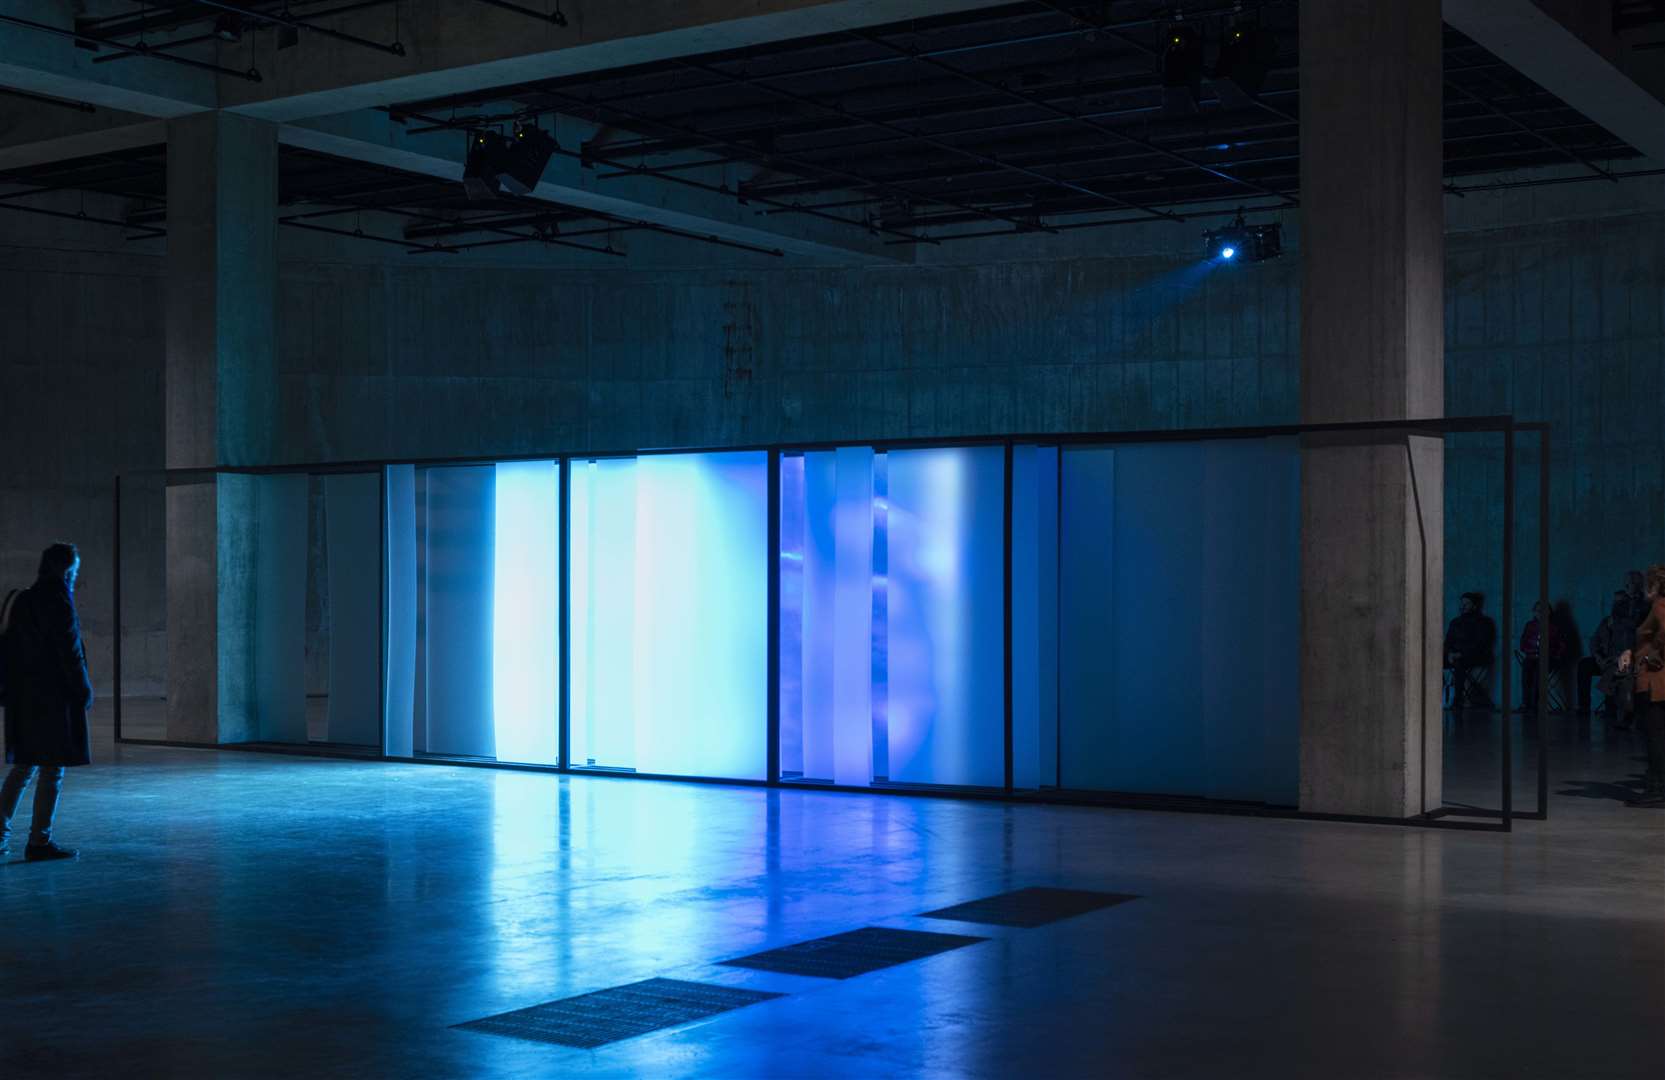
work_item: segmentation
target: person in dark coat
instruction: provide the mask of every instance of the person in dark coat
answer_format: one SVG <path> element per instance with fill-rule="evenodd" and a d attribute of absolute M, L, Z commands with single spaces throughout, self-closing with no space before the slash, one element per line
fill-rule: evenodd
<path fill-rule="evenodd" d="M 1628 621 L 1632 630 L 1638 628 L 1651 611 L 1652 604 L 1645 592 L 1643 573 L 1637 569 L 1626 572 L 1623 591 L 1624 603 L 1621 621 Z"/>
<path fill-rule="evenodd" d="M 1599 687 L 1606 698 L 1603 710 L 1619 728 L 1628 726 L 1631 707 L 1632 674 L 1618 671 L 1618 657 L 1634 648 L 1636 628 L 1631 623 L 1631 614 L 1627 594 L 1621 591 L 1614 593 L 1610 614 L 1602 620 L 1590 641 L 1590 656 L 1580 659 L 1578 674 L 1580 713 L 1590 712 L 1590 679 L 1599 678 Z"/>
<path fill-rule="evenodd" d="M 36 582 L 17 596 L 9 613 L 6 638 L 5 760 L 13 766 L 0 788 L 0 851 L 6 850 L 12 818 L 31 779 L 37 779 L 30 834 L 24 857 L 31 861 L 71 858 L 78 853 L 52 843 L 51 832 L 66 767 L 90 764 L 87 714 L 94 700 L 73 596 L 80 565 L 79 553 L 72 544 L 54 544 L 43 553 Z"/>
<path fill-rule="evenodd" d="M 1473 669 L 1489 668 L 1493 663 L 1496 633 L 1495 622 L 1482 612 L 1483 598 L 1480 593 L 1468 592 L 1461 597 L 1459 614 L 1449 624 L 1444 644 L 1445 666 L 1453 671 L 1453 708 L 1486 707 L 1490 704 L 1483 689 L 1477 686 L 1472 689 L 1480 701 L 1467 701 Z"/>

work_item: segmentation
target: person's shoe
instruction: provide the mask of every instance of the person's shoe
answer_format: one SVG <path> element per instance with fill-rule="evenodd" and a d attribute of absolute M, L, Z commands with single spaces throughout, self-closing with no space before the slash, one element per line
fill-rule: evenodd
<path fill-rule="evenodd" d="M 78 857 L 78 850 L 64 848 L 52 842 L 40 845 L 30 844 L 25 847 L 25 861 L 48 861 L 70 859 Z"/>

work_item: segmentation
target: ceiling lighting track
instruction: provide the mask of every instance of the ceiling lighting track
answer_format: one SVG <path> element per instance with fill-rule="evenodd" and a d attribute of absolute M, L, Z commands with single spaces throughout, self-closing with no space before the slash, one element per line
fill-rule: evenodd
<path fill-rule="evenodd" d="M 557 2 L 552 12 L 547 13 L 507 0 L 478 0 L 488 5 L 516 13 L 563 28 L 568 25 L 568 20 Z"/>
<path fill-rule="evenodd" d="M 165 230 L 150 226 L 134 225 L 126 221 L 106 218 L 90 215 L 83 212 L 72 212 L 20 205 L 9 202 L 0 202 L 0 211 L 11 211 L 74 221 L 133 229 L 139 233 L 139 238 L 146 238 L 166 236 Z"/>
<path fill-rule="evenodd" d="M 1238 177 L 1159 146 L 1147 140 L 1095 122 L 1081 120 L 1066 110 L 1031 94 L 991 82 L 976 74 L 933 59 L 915 57 L 917 62 L 934 69 L 1003 94 L 1012 99 L 1041 108 L 1060 116 L 1070 118 L 1107 137 L 1143 147 L 1151 152 L 1213 175 L 1224 181 L 1247 188 L 1265 196 L 1283 199 L 1290 206 L 1298 205 L 1293 196 Z M 885 38 L 863 31 L 847 31 L 852 37 L 878 45 L 904 56 L 911 55 L 907 49 Z"/>
<path fill-rule="evenodd" d="M 151 58 L 255 82 L 263 81 L 257 68 L 241 70 L 154 50 L 142 43 L 127 45 L 105 38 L 12 15 L 0 14 L 0 22 L 69 39 L 78 43 L 90 43 L 100 48 L 107 48 L 117 52 Z"/>
<path fill-rule="evenodd" d="M 284 27 L 299 31 L 303 30 L 325 37 L 399 57 L 406 57 L 406 51 L 401 41 L 384 43 L 318 25 L 314 23 L 284 15 L 262 12 L 219 0 L 195 0 L 200 5 L 243 17 Z"/>

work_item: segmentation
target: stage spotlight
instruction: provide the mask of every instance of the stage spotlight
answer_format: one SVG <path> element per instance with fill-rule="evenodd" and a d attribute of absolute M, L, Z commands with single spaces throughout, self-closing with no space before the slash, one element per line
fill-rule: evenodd
<path fill-rule="evenodd" d="M 502 187 L 516 195 L 527 195 L 535 188 L 557 147 L 556 140 L 550 135 L 534 125 L 517 126 L 512 138 L 505 141 L 502 148 L 497 177 Z"/>
<path fill-rule="evenodd" d="M 1200 36 L 1189 28 L 1176 25 L 1168 30 L 1162 60 L 1163 112 L 1171 116 L 1189 116 L 1197 113 L 1201 79 L 1204 67 L 1202 42 Z"/>
<path fill-rule="evenodd" d="M 1281 226 L 1275 223 L 1249 225 L 1240 212 L 1229 226 L 1205 232 L 1205 250 L 1209 258 L 1222 262 L 1237 262 L 1256 263 L 1279 257 L 1281 253 Z"/>
<path fill-rule="evenodd" d="M 1269 71 L 1277 56 L 1277 43 L 1273 35 L 1256 27 L 1237 26 L 1229 30 L 1222 44 L 1211 78 L 1216 92 L 1226 106 L 1236 108 L 1251 106 L 1264 86 Z"/>
<path fill-rule="evenodd" d="M 470 132 L 468 153 L 465 159 L 463 182 L 469 198 L 478 200 L 490 198 L 500 192 L 499 170 L 504 157 L 507 141 L 501 134 L 491 131 Z"/>

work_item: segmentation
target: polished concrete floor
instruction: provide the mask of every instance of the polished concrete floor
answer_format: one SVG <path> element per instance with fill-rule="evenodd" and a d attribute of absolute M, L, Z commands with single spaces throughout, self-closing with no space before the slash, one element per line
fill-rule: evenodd
<path fill-rule="evenodd" d="M 1638 770 L 1637 746 L 1596 726 L 1553 731 L 1552 819 L 1503 834 L 700 785 L 206 751 L 100 746 L 99 765 L 70 774 L 58 835 L 85 853 L 74 863 L 0 865 L 0 1076 L 615 1077 L 1655 1077 L 1665 1070 L 1665 813 L 1625 809 L 1618 800 Z M 585 1051 L 451 1029 L 456 1023 L 659 975 L 784 992 L 787 996 L 691 1025 Z M 968 932 L 989 942 L 840 982 L 716 966 L 721 959 L 868 925 Z M 1137 893 L 1141 899 L 1038 929 L 924 921 L 918 912 L 1031 884 Z"/>

